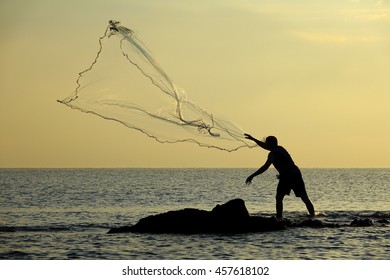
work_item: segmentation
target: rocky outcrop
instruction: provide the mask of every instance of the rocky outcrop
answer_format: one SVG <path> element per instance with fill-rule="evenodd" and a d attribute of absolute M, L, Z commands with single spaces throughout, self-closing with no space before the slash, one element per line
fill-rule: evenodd
<path fill-rule="evenodd" d="M 171 211 L 164 213 L 151 216 L 141 219 L 138 223 L 133 226 L 128 226 L 112 229 L 107 233 L 121 233 L 126 232 L 149 233 L 184 233 L 188 234 L 201 233 L 217 233 L 232 234 L 237 233 L 260 232 L 286 229 L 284 223 L 278 221 L 273 217 L 268 218 L 264 217 L 250 216 L 243 200 L 241 199 L 234 199 L 222 205 L 218 205 L 210 211 L 189 208 L 175 211 Z"/>
<path fill-rule="evenodd" d="M 368 218 L 360 219 L 362 218 L 354 219 L 351 223 L 330 222 L 325 220 L 309 218 L 295 220 L 285 219 L 279 221 L 274 217 L 250 216 L 243 200 L 241 199 L 234 199 L 222 205 L 218 205 L 210 211 L 188 208 L 154 215 L 143 218 L 135 225 L 109 229 L 109 233 L 123 233 L 127 232 L 142 233 L 180 233 L 187 234 L 206 233 L 229 234 L 272 231 L 290 228 L 300 228 L 304 227 L 317 228 L 357 227 L 366 227 L 378 225 L 385 226 L 390 222 L 382 217 L 383 215 L 376 215 L 381 219 L 374 221 Z"/>

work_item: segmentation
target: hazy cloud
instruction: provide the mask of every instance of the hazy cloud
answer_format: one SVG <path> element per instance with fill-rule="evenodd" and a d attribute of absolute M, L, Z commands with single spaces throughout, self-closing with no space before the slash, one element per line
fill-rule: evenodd
<path fill-rule="evenodd" d="M 390 36 L 386 36 L 364 35 L 349 35 L 335 34 L 317 33 L 303 32 L 297 31 L 299 32 L 292 32 L 293 36 L 300 39 L 307 41 L 321 43 L 340 43 L 338 44 L 347 43 L 354 43 L 375 42 L 390 42 Z"/>

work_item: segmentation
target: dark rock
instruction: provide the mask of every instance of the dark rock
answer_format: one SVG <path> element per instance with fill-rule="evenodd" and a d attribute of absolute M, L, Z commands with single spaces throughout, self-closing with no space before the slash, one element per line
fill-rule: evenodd
<path fill-rule="evenodd" d="M 176 211 L 171 211 L 164 213 L 155 215 L 140 219 L 139 221 L 132 229 L 133 232 L 139 232 L 162 233 L 171 233 L 178 232 L 183 233 L 202 232 L 206 229 L 212 226 L 211 222 L 209 218 L 209 212 L 207 211 L 195 209 L 185 209 Z"/>
<path fill-rule="evenodd" d="M 283 221 L 284 225 L 288 228 L 306 227 L 315 228 L 332 228 L 341 227 L 342 225 L 337 223 L 333 223 L 315 219 L 308 218 L 310 219 L 300 220 L 296 221 L 288 219 L 283 219 Z"/>
<path fill-rule="evenodd" d="M 227 217 L 231 220 L 235 220 L 248 219 L 250 216 L 248 211 L 245 205 L 245 202 L 241 199 L 233 199 L 222 205 L 219 205 L 219 204 L 215 207 L 211 211 L 214 216 L 222 219 Z"/>
<path fill-rule="evenodd" d="M 373 213 L 369 215 L 368 216 L 368 217 L 373 218 L 384 218 L 382 219 L 390 218 L 390 212 L 388 211 L 380 212 L 382 211 L 378 211 Z"/>
<path fill-rule="evenodd" d="M 245 206 L 245 202 L 241 199 L 234 199 L 222 205 L 218 205 L 211 211 L 202 210 L 189 208 L 175 211 L 168 212 L 150 216 L 140 219 L 136 225 L 110 229 L 109 233 L 137 232 L 140 233 L 184 233 L 188 234 L 201 233 L 221 233 L 226 234 L 269 231 L 274 230 L 281 230 L 286 228 L 284 224 L 278 221 L 274 218 L 258 217 L 254 217 L 250 216 Z"/>
<path fill-rule="evenodd" d="M 314 219 L 307 219 L 296 224 L 295 227 L 303 227 L 322 228 L 329 228 L 338 227 L 341 225 L 334 223 L 330 223 Z"/>
<path fill-rule="evenodd" d="M 376 221 L 378 222 L 376 223 L 385 224 L 389 224 L 390 222 L 386 219 L 381 219 Z"/>
<path fill-rule="evenodd" d="M 372 220 L 367 218 L 368 219 L 354 219 L 350 224 L 350 226 L 357 227 L 364 227 L 373 226 L 374 224 Z"/>

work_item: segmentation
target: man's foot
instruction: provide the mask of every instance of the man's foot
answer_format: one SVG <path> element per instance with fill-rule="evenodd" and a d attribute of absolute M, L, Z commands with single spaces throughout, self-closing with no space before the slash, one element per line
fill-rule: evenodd
<path fill-rule="evenodd" d="M 275 219 L 280 222 L 283 221 L 283 217 L 281 216 L 275 216 Z"/>
<path fill-rule="evenodd" d="M 327 215 L 323 212 L 319 211 L 320 212 L 315 212 L 308 215 L 310 219 L 311 218 L 318 217 L 323 217 Z"/>

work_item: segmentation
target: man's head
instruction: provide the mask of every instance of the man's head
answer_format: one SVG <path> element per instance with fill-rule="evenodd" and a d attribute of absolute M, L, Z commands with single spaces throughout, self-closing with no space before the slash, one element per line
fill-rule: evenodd
<path fill-rule="evenodd" d="M 274 136 L 268 136 L 265 141 L 266 145 L 271 149 L 278 146 L 278 142 L 276 137 Z"/>

